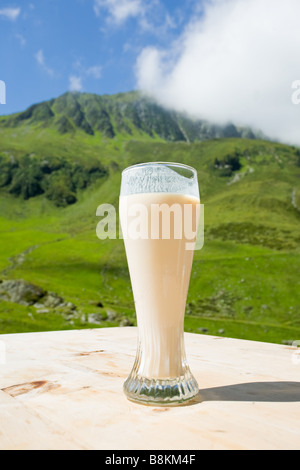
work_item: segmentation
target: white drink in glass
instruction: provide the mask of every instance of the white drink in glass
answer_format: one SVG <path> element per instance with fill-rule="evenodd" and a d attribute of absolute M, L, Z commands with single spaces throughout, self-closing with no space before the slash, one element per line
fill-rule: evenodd
<path fill-rule="evenodd" d="M 136 309 L 139 341 L 135 363 L 132 371 L 124 386 L 125 392 L 130 399 L 147 403 L 168 404 L 176 404 L 193 398 L 198 391 L 198 386 L 187 365 L 184 344 L 184 316 L 193 260 L 200 206 L 200 199 L 196 192 L 188 194 L 180 193 L 171 190 L 151 192 L 151 183 L 147 192 L 139 192 L 127 195 L 121 192 L 119 209 L 130 276 Z M 163 170 L 161 181 L 163 188 L 169 169 L 173 174 L 174 170 L 166 166 Z M 176 173 L 174 178 L 184 184 L 185 177 Z"/>

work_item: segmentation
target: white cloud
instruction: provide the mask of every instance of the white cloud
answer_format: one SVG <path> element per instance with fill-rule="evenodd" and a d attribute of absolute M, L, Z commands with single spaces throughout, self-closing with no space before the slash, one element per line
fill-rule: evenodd
<path fill-rule="evenodd" d="M 35 54 L 35 58 L 37 62 L 46 73 L 50 76 L 54 76 L 54 72 L 53 69 L 49 68 L 46 63 L 43 50 L 41 49 Z"/>
<path fill-rule="evenodd" d="M 19 34 L 16 34 L 15 36 L 20 42 L 21 47 L 25 47 L 26 43 L 26 40 L 23 35 Z"/>
<path fill-rule="evenodd" d="M 144 13 L 144 9 L 143 0 L 94 0 L 94 10 L 99 17 L 102 9 L 108 10 L 110 17 L 112 21 L 118 24 L 124 23 L 128 19 L 131 17 L 136 17 Z"/>
<path fill-rule="evenodd" d="M 82 91 L 83 86 L 82 83 L 82 78 L 78 76 L 72 75 L 69 78 L 69 90 L 72 92 L 78 91 Z"/>
<path fill-rule="evenodd" d="M 180 38 L 167 49 L 145 48 L 138 58 L 136 69 L 138 87 L 155 97 L 158 101 L 168 107 L 186 112 L 198 118 L 208 119 L 217 123 L 233 122 L 258 128 L 271 137 L 295 144 L 300 144 L 300 107 L 292 104 L 292 83 L 300 77 L 299 53 L 300 49 L 300 37 L 299 28 L 300 6 L 299 0 L 253 0 L 207 0 L 202 14 L 192 20 Z"/>
<path fill-rule="evenodd" d="M 44 55 L 43 50 L 39 50 L 35 55 L 36 61 L 37 59 L 38 64 L 43 66 L 45 63 Z"/>
<path fill-rule="evenodd" d="M 19 8 L 4 8 L 0 9 L 0 16 L 2 16 L 12 21 L 14 21 L 17 19 L 21 12 L 21 9 Z"/>
<path fill-rule="evenodd" d="M 176 28 L 180 18 L 175 19 L 178 15 L 178 8 L 170 14 L 164 2 L 160 0 L 94 0 L 94 10 L 97 16 L 104 20 L 107 26 L 111 28 L 112 26 L 117 28 L 124 25 L 128 20 L 133 19 L 136 21 L 132 28 L 138 27 L 140 33 L 150 34 L 160 39 L 168 37 L 170 31 Z M 131 49 L 135 47 L 140 47 L 135 38 L 134 45 L 130 46 Z M 101 31 L 106 31 L 102 23 Z M 112 28 L 112 32 L 116 30 Z M 129 36 L 131 35 L 129 31 Z"/>
<path fill-rule="evenodd" d="M 100 66 L 90 66 L 85 72 L 87 76 L 90 76 L 96 79 L 100 79 L 102 75 L 102 67 Z"/>
<path fill-rule="evenodd" d="M 88 78 L 93 78 L 91 79 L 99 80 L 102 76 L 102 68 L 100 65 L 96 65 L 88 67 L 82 66 L 82 61 L 79 57 L 73 64 L 74 73 L 69 77 L 69 91 L 82 91 L 83 87 L 83 81 Z"/>

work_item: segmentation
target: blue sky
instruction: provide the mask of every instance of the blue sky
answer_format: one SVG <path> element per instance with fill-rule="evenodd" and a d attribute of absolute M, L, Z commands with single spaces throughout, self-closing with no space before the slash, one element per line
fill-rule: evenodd
<path fill-rule="evenodd" d="M 299 26 L 300 0 L 201 0 L 0 0 L 0 80 L 6 83 L 6 104 L 2 104 L 2 87 L 0 82 L 0 114 L 8 114 L 24 110 L 32 104 L 60 96 L 67 91 L 79 91 L 100 94 L 111 94 L 138 89 L 144 90 L 164 106 L 222 125 L 229 122 L 258 129 L 271 138 L 300 146 L 300 31 Z"/>
<path fill-rule="evenodd" d="M 137 58 L 144 48 L 151 46 L 160 49 L 166 48 L 180 36 L 185 27 L 194 16 L 199 14 L 200 0 L 20 0 L 12 1 L 0 0 L 0 79 L 6 83 L 6 104 L 0 106 L 0 114 L 7 114 L 23 110 L 32 104 L 59 96 L 69 90 L 75 90 L 100 94 L 111 94 L 135 89 L 137 84 L 135 70 Z"/>

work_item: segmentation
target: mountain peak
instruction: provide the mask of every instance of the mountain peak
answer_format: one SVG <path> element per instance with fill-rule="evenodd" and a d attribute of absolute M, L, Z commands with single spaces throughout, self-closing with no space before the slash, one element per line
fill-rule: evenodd
<path fill-rule="evenodd" d="M 152 138 L 157 138 L 167 141 L 185 141 L 189 142 L 205 140 L 215 138 L 234 137 L 259 138 L 263 137 L 250 129 L 237 127 L 231 123 L 225 126 L 220 126 L 201 120 L 194 120 L 181 113 L 166 109 L 137 91 L 132 91 L 113 95 L 100 95 L 78 92 L 67 92 L 55 99 L 32 105 L 25 111 L 6 117 L 0 124 L 6 127 L 14 127 L 22 125 L 30 125 L 55 128 L 60 134 L 73 133 L 81 131 L 89 135 L 100 133 L 105 137 L 111 139 L 120 134 L 130 135 L 134 137 L 143 135 Z"/>

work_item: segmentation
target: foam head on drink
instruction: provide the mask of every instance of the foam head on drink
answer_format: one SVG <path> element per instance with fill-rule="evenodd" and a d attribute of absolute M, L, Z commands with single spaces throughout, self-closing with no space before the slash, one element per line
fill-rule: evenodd
<path fill-rule="evenodd" d="M 200 200 L 195 197 L 179 194 L 161 193 L 146 193 L 120 197 L 120 218 L 134 298 L 138 325 L 140 347 L 142 352 L 138 369 L 138 375 L 148 378 L 161 379 L 171 379 L 184 375 L 182 358 L 184 357 L 183 330 L 184 317 L 193 259 L 193 247 L 195 243 L 200 207 Z"/>

